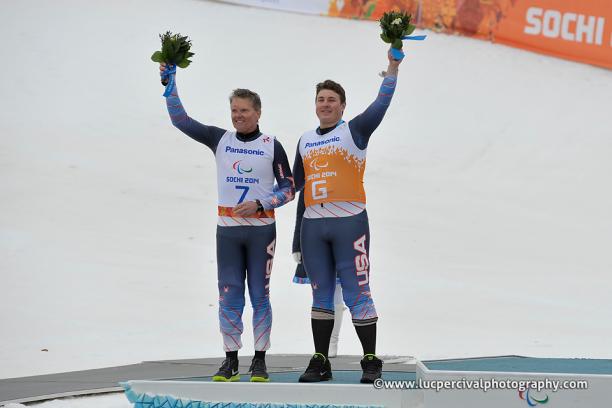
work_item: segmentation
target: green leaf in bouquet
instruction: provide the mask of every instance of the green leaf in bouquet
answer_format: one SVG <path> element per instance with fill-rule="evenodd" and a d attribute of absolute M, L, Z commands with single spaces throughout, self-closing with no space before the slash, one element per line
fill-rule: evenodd
<path fill-rule="evenodd" d="M 169 64 L 171 58 L 173 54 L 173 50 L 172 43 L 169 41 L 163 41 L 162 39 L 162 47 L 161 51 L 163 55 L 164 61 Z"/>
<path fill-rule="evenodd" d="M 382 40 L 386 43 L 391 43 L 391 40 L 383 33 L 381 33 L 380 36 Z"/>
<path fill-rule="evenodd" d="M 173 55 L 176 57 L 180 50 L 180 43 L 177 41 L 178 40 L 173 38 L 173 39 L 171 42 L 173 50 Z"/>
<path fill-rule="evenodd" d="M 398 38 L 399 39 L 395 39 L 392 44 L 392 47 L 396 49 L 402 49 L 403 45 L 402 40 Z"/>
<path fill-rule="evenodd" d="M 188 41 L 188 37 L 184 36 L 178 38 L 177 43 L 179 45 L 179 49 L 182 51 L 186 51 L 187 50 L 190 48 L 190 42 Z"/>
<path fill-rule="evenodd" d="M 163 55 L 161 51 L 156 51 L 152 54 L 151 59 L 152 61 L 157 62 L 159 63 L 164 62 Z"/>
<path fill-rule="evenodd" d="M 187 59 L 184 59 L 178 63 L 177 66 L 181 68 L 187 68 L 191 62 Z"/>
<path fill-rule="evenodd" d="M 416 28 L 416 26 L 411 24 L 409 24 L 407 29 L 405 30 L 404 31 L 403 36 L 411 35 L 413 33 Z"/>
<path fill-rule="evenodd" d="M 164 62 L 168 64 L 172 64 L 184 67 L 188 66 L 191 61 L 187 60 L 195 53 L 190 52 L 191 44 L 187 36 L 182 36 L 169 31 L 159 35 L 162 44 L 161 51 L 154 58 L 162 60 L 158 62 Z"/>

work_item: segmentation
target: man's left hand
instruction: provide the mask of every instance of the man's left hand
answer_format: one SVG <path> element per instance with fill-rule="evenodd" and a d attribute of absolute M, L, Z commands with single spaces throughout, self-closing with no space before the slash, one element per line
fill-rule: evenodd
<path fill-rule="evenodd" d="M 233 208 L 233 213 L 238 216 L 244 217 L 252 215 L 256 213 L 258 205 L 255 201 L 246 201 L 244 202 L 239 204 Z"/>

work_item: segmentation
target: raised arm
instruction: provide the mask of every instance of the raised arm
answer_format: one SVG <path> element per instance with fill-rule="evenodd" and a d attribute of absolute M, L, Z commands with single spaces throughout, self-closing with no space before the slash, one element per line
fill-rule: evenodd
<path fill-rule="evenodd" d="M 368 146 L 369 139 L 382 120 L 386 112 L 395 91 L 400 61 L 394 59 L 388 51 L 388 56 L 389 64 L 383 80 L 376 98 L 368 107 L 364 112 L 357 116 L 348 123 L 355 143 L 360 149 L 364 149 Z"/>
<path fill-rule="evenodd" d="M 178 95 L 177 87 L 175 82 L 170 95 L 166 99 L 166 103 L 169 115 L 173 125 L 188 136 L 195 140 L 208 146 L 214 153 L 221 138 L 226 130 L 213 126 L 204 125 L 189 116 L 183 107 L 182 103 Z M 167 68 L 163 62 L 160 66 L 160 75 Z"/>

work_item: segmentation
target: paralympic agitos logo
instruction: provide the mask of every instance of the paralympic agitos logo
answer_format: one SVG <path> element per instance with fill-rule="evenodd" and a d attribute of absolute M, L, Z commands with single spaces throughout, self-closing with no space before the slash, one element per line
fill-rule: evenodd
<path fill-rule="evenodd" d="M 519 398 L 527 402 L 528 406 L 532 407 L 538 405 L 542 404 L 546 404 L 549 400 L 548 394 L 547 396 L 546 394 L 544 398 L 537 398 L 530 394 L 531 389 L 528 388 L 527 390 L 519 390 Z"/>
<path fill-rule="evenodd" d="M 310 163 L 310 167 L 314 169 L 315 171 L 319 171 L 323 168 L 327 168 L 328 167 L 328 163 L 327 161 L 323 163 L 319 162 L 320 158 L 316 158 Z"/>
<path fill-rule="evenodd" d="M 243 160 L 239 160 L 235 162 L 234 162 L 232 166 L 234 170 L 238 172 L 238 174 L 250 173 L 254 170 L 253 169 L 252 167 L 247 169 L 241 166 L 241 161 Z"/>

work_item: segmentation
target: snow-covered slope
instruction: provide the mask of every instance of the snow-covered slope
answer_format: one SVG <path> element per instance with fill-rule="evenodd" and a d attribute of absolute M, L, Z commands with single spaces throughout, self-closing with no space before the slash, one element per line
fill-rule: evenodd
<path fill-rule="evenodd" d="M 292 159 L 300 133 L 317 125 L 314 109 L 314 84 L 329 77 L 343 83 L 348 94 L 347 120 L 359 113 L 374 99 L 381 79 L 376 74 L 386 66 L 386 51 L 376 23 L 280 13 L 202 1 L 9 1 L 3 3 L 0 32 L 5 44 L 0 121 L 0 378 L 5 378 L 133 363 L 148 360 L 223 355 L 218 327 L 215 255 L 216 191 L 212 152 L 173 129 L 168 119 L 156 66 L 148 57 L 159 46 L 157 34 L 168 29 L 190 35 L 194 45 L 194 63 L 178 75 L 179 90 L 188 112 L 203 123 L 231 127 L 227 97 L 234 87 L 249 87 L 261 93 L 263 101 L 262 129 L 278 136 Z M 612 171 L 611 72 L 470 39 L 428 33 L 425 43 L 409 44 L 392 106 L 370 143 L 366 184 L 371 230 L 372 291 L 380 317 L 378 352 L 430 358 L 510 354 L 575 357 L 611 357 L 610 285 L 612 229 L 610 175 Z M 290 283 L 294 267 L 290 252 L 295 203 L 277 212 L 278 245 L 272 280 L 274 319 L 271 353 L 308 353 L 312 351 L 309 317 L 310 289 Z M 360 349 L 352 326 L 344 324 L 339 352 L 359 354 Z M 251 325 L 246 324 L 244 353 L 252 353 Z"/>

